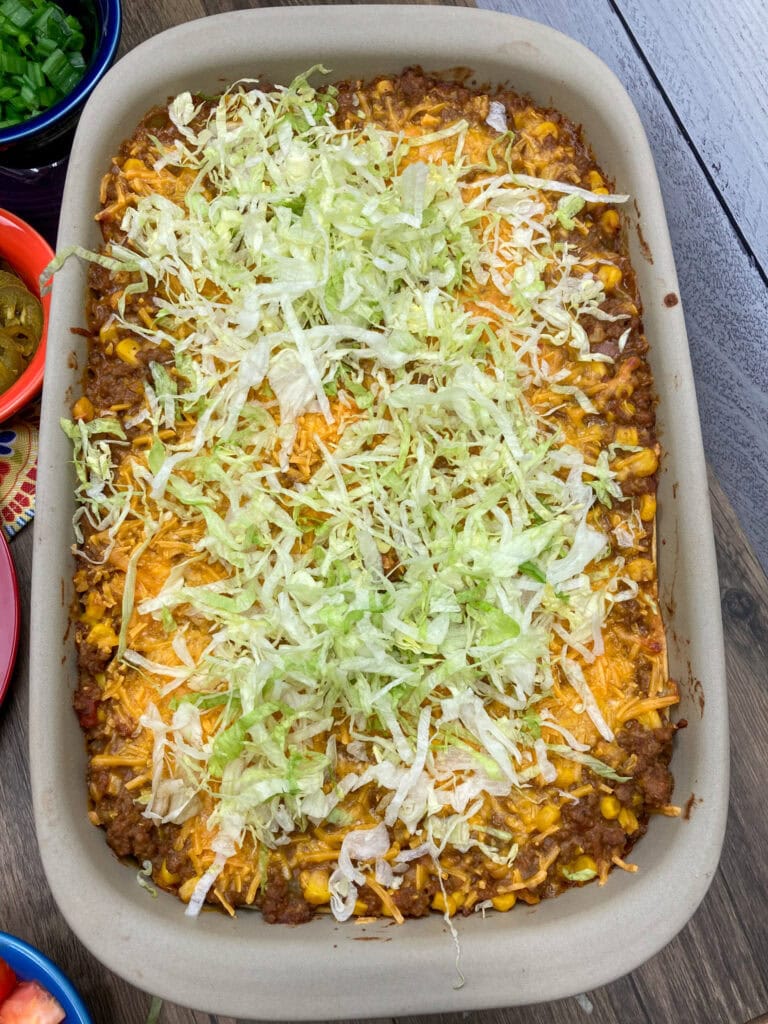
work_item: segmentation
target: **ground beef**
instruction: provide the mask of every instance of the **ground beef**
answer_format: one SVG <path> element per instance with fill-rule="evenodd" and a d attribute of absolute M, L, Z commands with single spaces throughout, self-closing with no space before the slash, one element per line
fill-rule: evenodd
<path fill-rule="evenodd" d="M 526 879 L 535 875 L 539 869 L 539 850 L 530 846 L 526 846 L 521 851 L 515 860 L 514 865 L 515 869 L 519 870 L 522 879 Z"/>
<path fill-rule="evenodd" d="M 610 860 L 615 855 L 620 855 L 628 846 L 628 837 L 616 820 L 609 821 L 602 817 L 599 806 L 599 794 L 594 792 L 581 798 L 576 802 L 564 805 L 562 812 L 562 827 L 556 837 L 561 848 L 560 861 L 566 863 L 579 853 L 584 853 L 594 858 L 596 862 Z"/>
<path fill-rule="evenodd" d="M 81 672 L 85 675 L 92 677 L 102 672 L 112 657 L 112 651 L 89 643 L 85 640 L 89 631 L 89 626 L 79 622 L 76 628 L 76 640 L 78 655 L 78 662 Z"/>
<path fill-rule="evenodd" d="M 91 345 L 86 382 L 86 394 L 93 404 L 97 413 L 108 409 L 114 404 L 123 404 L 132 407 L 142 401 L 146 376 L 144 367 L 132 367 L 121 360 L 109 355 L 99 346 Z"/>
<path fill-rule="evenodd" d="M 140 805 L 136 804 L 128 791 L 121 789 L 116 797 L 106 795 L 98 802 L 96 809 L 101 823 L 105 826 L 109 845 L 119 857 L 134 856 L 139 862 L 156 859 L 159 852 L 159 830 L 153 821 L 143 817 L 143 811 Z"/>
<path fill-rule="evenodd" d="M 101 695 L 101 690 L 95 680 L 86 675 L 81 675 L 80 682 L 74 694 L 73 705 L 82 729 L 87 730 L 94 729 L 98 722 L 98 711 Z"/>
<path fill-rule="evenodd" d="M 672 742 L 676 727 L 670 723 L 655 729 L 647 729 L 635 721 L 630 721 L 617 737 L 617 742 L 629 755 L 624 773 L 631 773 L 636 784 L 643 796 L 646 807 L 650 809 L 657 809 L 669 803 L 673 787 L 673 779 L 668 767 L 672 753 Z"/>
<path fill-rule="evenodd" d="M 260 906 L 265 920 L 269 923 L 300 924 L 308 921 L 313 915 L 313 908 L 304 898 L 298 881 L 294 879 L 286 880 L 280 868 L 274 864 L 269 866 L 266 886 L 262 895 Z"/>

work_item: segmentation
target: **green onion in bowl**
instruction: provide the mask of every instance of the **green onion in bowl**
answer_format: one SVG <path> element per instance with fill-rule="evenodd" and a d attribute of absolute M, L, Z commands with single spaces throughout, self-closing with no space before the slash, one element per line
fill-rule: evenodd
<path fill-rule="evenodd" d="M 0 0 L 0 130 L 23 122 L 47 109 L 66 96 L 82 78 L 86 64 L 84 55 L 85 37 L 81 24 L 74 16 L 65 14 L 59 6 L 49 0 Z"/>

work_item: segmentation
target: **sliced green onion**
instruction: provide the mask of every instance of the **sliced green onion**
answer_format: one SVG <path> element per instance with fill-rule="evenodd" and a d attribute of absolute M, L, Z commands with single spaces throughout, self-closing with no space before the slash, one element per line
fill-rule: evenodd
<path fill-rule="evenodd" d="M 27 68 L 27 61 L 22 57 L 16 56 L 10 53 L 0 53 L 0 71 L 12 75 L 24 76 Z"/>
<path fill-rule="evenodd" d="M 27 79 L 30 85 L 38 91 L 45 87 L 45 79 L 41 64 L 27 62 Z"/>
<path fill-rule="evenodd" d="M 59 6 L 49 0 L 1 0 L 0 8 L 0 126 L 4 128 L 19 124 L 49 108 L 67 95 L 81 79 L 86 66 L 84 54 L 85 34 L 77 18 L 66 14 Z"/>
<path fill-rule="evenodd" d="M 25 28 L 34 20 L 35 14 L 35 10 L 32 5 L 21 0 L 6 0 L 0 7 L 0 11 L 17 27 L 21 29 Z"/>

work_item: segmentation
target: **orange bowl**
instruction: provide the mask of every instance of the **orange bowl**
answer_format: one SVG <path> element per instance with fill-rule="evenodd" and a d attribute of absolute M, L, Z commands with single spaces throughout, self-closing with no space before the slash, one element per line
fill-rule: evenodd
<path fill-rule="evenodd" d="M 50 304 L 50 292 L 42 298 L 40 294 L 40 274 L 54 257 L 54 253 L 49 244 L 29 225 L 11 213 L 0 208 L 0 259 L 7 261 L 29 289 L 42 300 L 43 312 L 43 328 L 41 338 L 30 364 L 16 382 L 7 390 L 0 394 L 0 422 L 4 421 L 38 394 L 42 386 L 45 362 L 46 339 Z"/>

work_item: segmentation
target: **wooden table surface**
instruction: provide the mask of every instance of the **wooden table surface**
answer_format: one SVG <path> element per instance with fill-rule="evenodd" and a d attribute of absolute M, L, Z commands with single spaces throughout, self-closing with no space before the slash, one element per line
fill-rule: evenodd
<path fill-rule="evenodd" d="M 692 11 L 668 0 L 539 0 L 479 0 L 478 5 L 539 19 L 583 41 L 613 67 L 637 104 L 655 153 L 676 254 L 696 376 L 708 459 L 725 633 L 732 728 L 732 785 L 729 824 L 721 865 L 711 889 L 693 920 L 667 948 L 631 975 L 577 1000 L 528 1007 L 439 1017 L 441 1024 L 469 1021 L 473 1024 L 743 1024 L 768 1012 L 768 821 L 763 804 L 768 785 L 768 583 L 761 567 L 768 563 L 768 347 L 765 343 L 768 320 L 768 169 L 762 155 L 768 142 L 766 49 L 768 36 L 761 0 L 741 0 L 738 6 L 703 0 Z M 144 1024 L 152 999 L 105 970 L 74 938 L 52 902 L 39 861 L 32 820 L 27 751 L 28 646 L 24 632 L 10 697 L 0 711 L 0 927 L 37 945 L 66 970 L 90 1008 L 95 1024 Z M 260 4 L 231 0 L 124 0 L 123 53 L 157 31 L 200 16 Z M 28 527 L 11 545 L 20 581 L 24 627 L 28 621 L 33 527 Z M 165 1024 L 237 1024 L 228 1019 L 164 1004 L 160 1019 Z"/>

